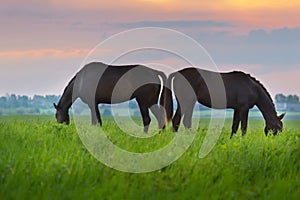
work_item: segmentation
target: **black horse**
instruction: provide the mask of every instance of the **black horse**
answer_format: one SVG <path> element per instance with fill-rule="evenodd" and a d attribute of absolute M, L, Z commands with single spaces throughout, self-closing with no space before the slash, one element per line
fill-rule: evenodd
<path fill-rule="evenodd" d="M 139 106 L 143 121 L 144 128 L 144 132 L 147 132 L 151 120 L 149 114 L 149 108 L 157 119 L 159 124 L 159 128 L 163 129 L 165 126 L 166 117 L 170 120 L 172 116 L 166 116 L 164 107 L 165 103 L 166 95 L 172 95 L 170 90 L 165 87 L 165 85 L 167 78 L 163 72 L 151 69 L 142 65 L 131 65 L 115 66 L 109 65 L 99 62 L 93 62 L 84 66 L 72 79 L 65 88 L 62 96 L 57 105 L 53 104 L 56 110 L 56 118 L 59 123 L 65 123 L 69 124 L 69 115 L 68 110 L 76 99 L 79 98 L 88 105 L 91 111 L 92 121 L 93 125 L 98 124 L 102 125 L 98 104 L 102 103 L 109 104 L 124 102 L 135 98 Z M 162 91 L 160 101 L 158 106 L 159 95 L 162 86 Z M 163 83 L 161 84 L 159 77 L 161 77 Z"/>
<path fill-rule="evenodd" d="M 172 79 L 174 92 L 178 105 L 176 112 L 172 120 L 173 128 L 174 132 L 178 130 L 182 115 L 183 117 L 183 123 L 186 128 L 190 128 L 191 126 L 192 112 L 196 101 L 208 107 L 219 109 L 223 109 L 230 108 L 234 109 L 234 113 L 231 136 L 237 132 L 240 121 L 241 123 L 242 136 L 246 134 L 249 109 L 253 108 L 256 105 L 261 112 L 266 122 L 266 125 L 264 130 L 266 137 L 271 129 L 275 136 L 278 131 L 282 131 L 283 127 L 282 120 L 285 114 L 278 116 L 277 115 L 274 105 L 269 93 L 259 81 L 247 74 L 237 71 L 226 73 L 221 73 L 208 71 L 195 68 L 186 68 L 170 74 L 167 81 L 167 87 L 170 87 Z M 172 105 L 168 105 L 167 112 L 172 112 L 173 110 Z"/>

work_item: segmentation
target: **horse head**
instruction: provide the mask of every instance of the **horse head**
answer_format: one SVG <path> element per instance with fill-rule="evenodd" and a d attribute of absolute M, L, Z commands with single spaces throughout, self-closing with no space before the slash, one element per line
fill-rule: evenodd
<path fill-rule="evenodd" d="M 56 113 L 55 116 L 57 120 L 58 123 L 64 123 L 68 124 L 70 123 L 69 112 L 68 114 L 68 109 L 64 109 L 60 107 L 54 103 L 53 104 L 54 108 L 56 109 Z"/>
<path fill-rule="evenodd" d="M 265 128 L 265 135 L 267 136 L 269 131 L 271 131 L 275 134 L 273 135 L 277 135 L 278 131 L 281 132 L 283 130 L 283 126 L 282 119 L 284 118 L 285 114 L 286 113 L 281 114 L 280 116 L 276 116 L 275 120 L 272 121 L 267 123 L 266 127 Z"/>

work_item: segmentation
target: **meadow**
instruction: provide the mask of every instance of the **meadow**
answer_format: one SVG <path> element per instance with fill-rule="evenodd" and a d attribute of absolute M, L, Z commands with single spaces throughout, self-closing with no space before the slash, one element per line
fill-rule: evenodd
<path fill-rule="evenodd" d="M 266 137 L 263 132 L 264 120 L 250 119 L 247 136 L 242 137 L 240 132 L 229 140 L 231 123 L 231 119 L 227 119 L 219 140 L 211 152 L 204 158 L 199 158 L 198 153 L 206 133 L 209 119 L 200 119 L 200 127 L 197 132 L 194 141 L 184 154 L 176 161 L 170 165 L 154 172 L 134 174 L 117 171 L 106 166 L 93 157 L 87 150 L 78 136 L 75 125 L 71 122 L 69 126 L 57 124 L 53 116 L 30 115 L 32 116 L 0 116 L 0 199 L 299 199 L 300 192 L 300 121 L 294 120 L 288 120 L 284 121 L 285 130 L 276 137 L 270 135 Z M 131 137 L 121 132 L 111 118 L 103 118 L 103 127 L 111 141 L 119 146 L 138 152 L 146 152 L 163 146 L 174 137 L 174 133 L 170 131 L 170 127 L 165 131 L 152 137 L 143 139 Z M 140 121 L 137 117 L 135 120 Z"/>

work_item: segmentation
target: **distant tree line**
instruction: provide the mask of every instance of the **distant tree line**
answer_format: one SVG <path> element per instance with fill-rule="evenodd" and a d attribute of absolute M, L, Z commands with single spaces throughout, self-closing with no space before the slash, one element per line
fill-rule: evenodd
<path fill-rule="evenodd" d="M 277 94 L 275 97 L 275 102 L 278 103 L 291 103 L 298 104 L 300 103 L 299 100 L 299 96 L 295 95 L 290 95 L 286 96 L 282 94 Z"/>
<path fill-rule="evenodd" d="M 7 114 L 52 114 L 54 113 L 53 106 L 53 102 L 58 102 L 60 96 L 54 95 L 48 95 L 44 96 L 40 95 L 35 95 L 31 97 L 25 95 L 21 95 L 11 94 L 10 95 L 2 96 L 0 98 L 0 115 Z"/>
<path fill-rule="evenodd" d="M 0 99 L 0 115 L 17 114 L 15 115 L 24 114 L 46 114 L 50 115 L 54 114 L 55 110 L 53 107 L 53 102 L 58 103 L 60 96 L 58 95 L 44 95 L 46 96 L 39 95 L 35 95 L 31 97 L 24 95 L 9 94 L 11 95 L 1 96 Z M 299 104 L 300 106 L 299 96 L 295 95 L 290 95 L 286 96 L 282 94 L 277 94 L 275 97 L 275 103 Z M 129 108 L 138 111 L 138 106 L 136 101 L 129 101 Z M 109 105 L 104 105 L 99 106 L 104 109 L 105 113 L 107 116 L 111 115 Z M 74 111 L 79 114 L 85 109 L 85 105 L 77 106 L 77 110 Z M 174 102 L 174 106 L 176 107 L 176 102 Z M 202 110 L 207 108 L 203 107 Z"/>
<path fill-rule="evenodd" d="M 44 95 L 46 96 L 39 95 L 35 95 L 31 97 L 24 95 L 8 94 L 5 96 L 0 96 L 0 115 L 11 115 L 34 114 L 39 114 L 54 115 L 55 111 L 53 107 L 53 103 L 58 103 L 60 96 L 58 95 Z M 88 109 L 87 105 L 80 101 L 77 102 L 74 110 L 72 111 L 76 114 L 84 114 L 89 113 L 89 109 Z M 103 104 L 99 107 L 103 109 L 103 116 L 112 116 L 110 105 Z M 136 101 L 129 101 L 129 109 L 139 109 Z M 118 106 L 121 107 L 123 106 Z"/>

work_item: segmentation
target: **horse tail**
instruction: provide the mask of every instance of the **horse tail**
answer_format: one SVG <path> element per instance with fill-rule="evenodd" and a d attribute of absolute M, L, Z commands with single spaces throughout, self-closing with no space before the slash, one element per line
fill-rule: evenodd
<path fill-rule="evenodd" d="M 171 121 L 173 116 L 173 106 L 172 89 L 171 82 L 175 75 L 175 73 L 171 73 L 173 74 L 170 74 L 166 82 L 166 87 L 168 91 L 166 93 L 166 103 L 165 110 L 166 108 L 167 117 L 168 121 Z"/>
<path fill-rule="evenodd" d="M 171 81 L 172 77 L 169 81 L 169 77 L 168 80 L 166 76 L 162 71 L 159 75 L 162 77 L 163 81 L 163 88 L 160 100 L 160 105 L 164 107 L 166 114 L 166 118 L 168 122 L 171 121 L 173 114 L 173 105 L 172 94 L 171 85 Z"/>

